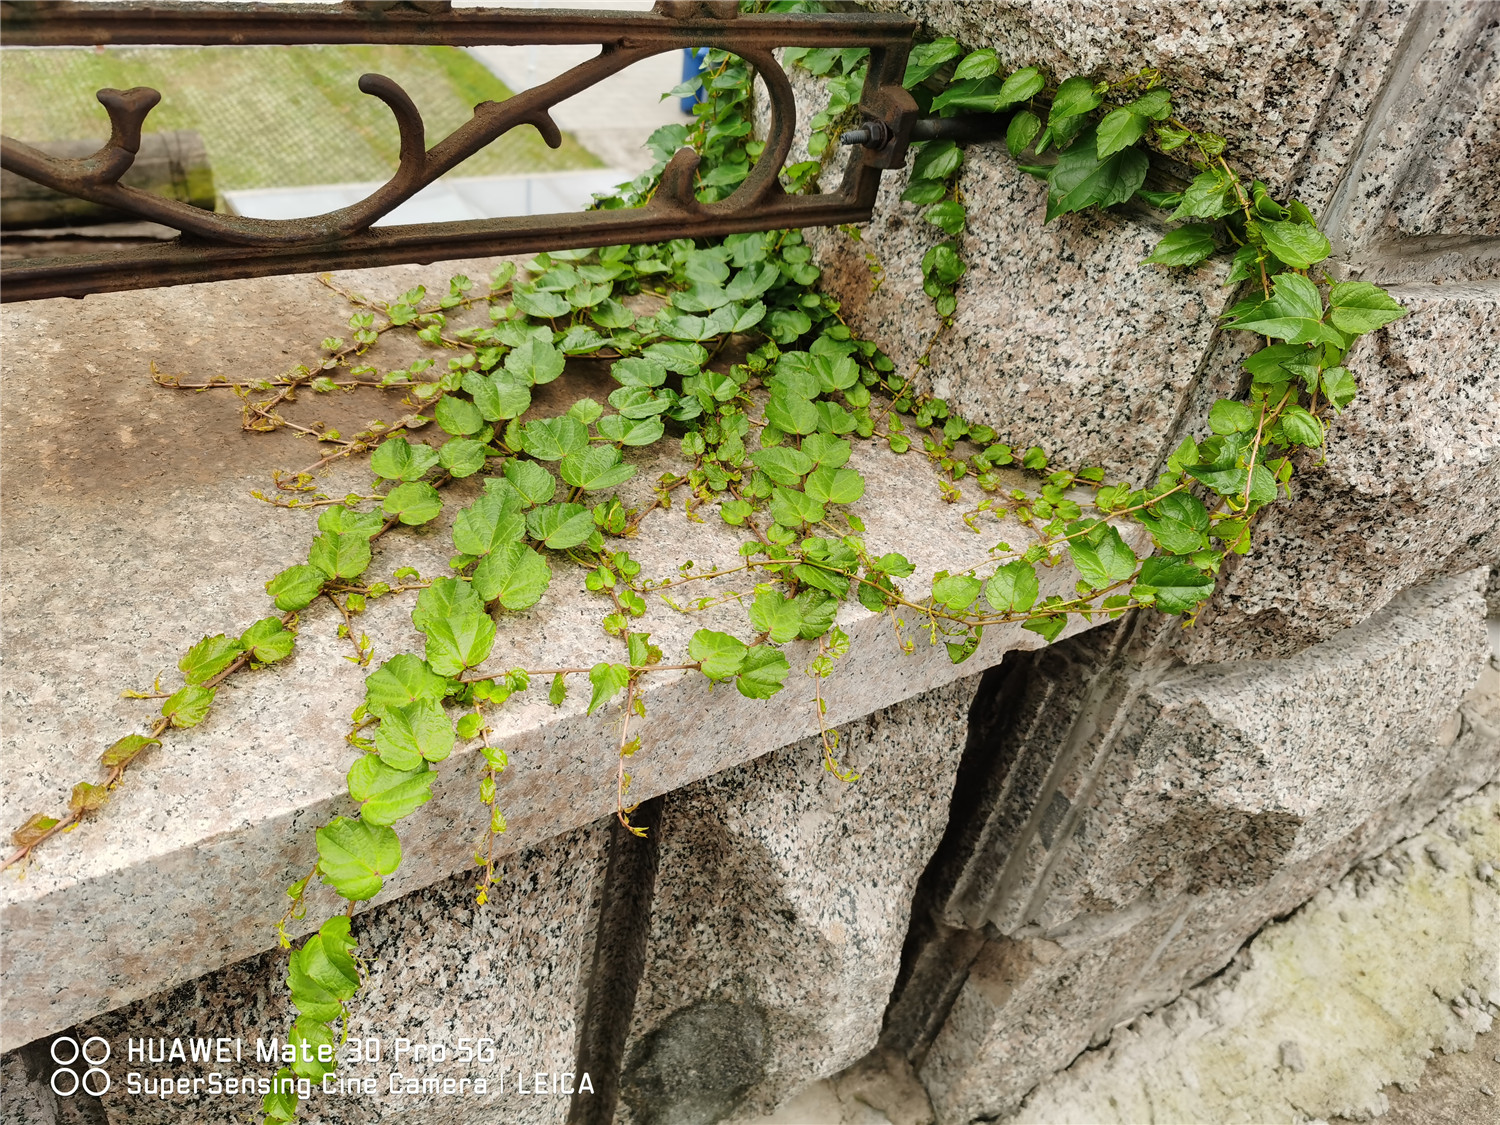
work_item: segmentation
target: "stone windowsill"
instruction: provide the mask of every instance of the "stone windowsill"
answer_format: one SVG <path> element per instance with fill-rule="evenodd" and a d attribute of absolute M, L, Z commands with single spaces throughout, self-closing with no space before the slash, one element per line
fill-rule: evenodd
<path fill-rule="evenodd" d="M 304 556 L 314 529 L 311 513 L 271 508 L 249 497 L 277 467 L 295 469 L 315 459 L 314 445 L 286 434 L 246 435 L 229 391 L 195 395 L 153 386 L 148 364 L 192 377 L 273 375 L 314 354 L 318 339 L 346 330 L 347 304 L 308 276 L 233 282 L 9 306 L 4 310 L 6 590 L 3 826 L 15 827 L 36 811 L 57 815 L 74 781 L 99 779 L 98 754 L 121 735 L 147 728 L 157 704 L 120 698 L 122 689 L 178 685 L 177 658 L 203 634 L 239 630 L 272 611 L 262 584 Z M 343 741 L 366 674 L 352 663 L 326 600 L 304 610 L 297 653 L 282 665 L 227 680 L 207 721 L 146 752 L 99 815 L 40 849 L 23 877 L 4 878 L 3 1051 L 271 947 L 286 888 L 314 863 L 314 828 L 352 808 L 343 780 L 355 752 Z M 545 703 L 545 682 L 496 711 L 496 736 L 511 756 L 497 796 L 511 826 L 499 843 L 511 853 L 613 812 L 619 704 L 586 716 L 587 682 L 578 676 L 561 708 Z M 645 800 L 817 732 L 810 681 L 802 673 L 816 646 L 789 645 L 793 671 L 783 695 L 756 702 L 689 672 L 648 676 L 632 797 Z M 901 549 L 918 568 L 904 587 L 923 593 L 935 571 L 981 564 L 996 541 L 1025 544 L 1032 534 L 1012 521 L 972 532 L 961 516 L 983 494 L 966 488 L 967 504 L 941 505 L 933 468 L 917 453 L 898 458 L 874 444 L 857 443 L 854 462 L 870 483 L 858 505 L 872 550 Z M 891 620 L 850 604 L 839 619 L 856 643 L 825 687 L 830 724 L 844 723 L 997 662 L 1006 650 L 1039 646 L 1041 638 L 1016 626 L 990 628 L 972 661 L 957 667 L 910 622 L 911 653 L 900 651 Z M 432 800 L 401 826 L 405 860 L 376 901 L 386 901 L 469 867 L 485 821 L 475 792 L 484 759 L 468 747 L 442 765 Z M 580 568 L 553 557 L 554 584 L 533 610 L 503 616 L 490 668 L 590 665 L 615 651 L 598 624 L 607 604 L 583 590 Z M 741 535 L 711 514 L 691 522 L 678 507 L 650 516 L 629 548 L 649 576 L 670 577 L 679 562 L 736 563 Z M 426 528 L 393 533 L 377 543 L 372 577 L 407 564 L 440 575 L 451 552 L 451 508 L 479 491 L 471 479 L 447 490 L 448 512 Z M 742 610 L 733 602 L 684 616 L 653 597 L 642 624 L 674 663 L 700 626 L 749 635 Z M 420 647 L 407 595 L 374 602 L 361 620 L 379 660 Z M 353 427 L 397 407 L 371 397 L 307 396 L 290 414 Z M 418 280 L 438 286 L 465 264 L 368 270 L 339 279 L 374 295 L 393 296 Z M 583 393 L 602 400 L 610 389 L 603 364 L 575 363 L 536 408 L 552 414 Z M 319 480 L 330 496 L 369 489 L 367 469 L 349 464 Z M 1065 565 L 1045 574 L 1043 594 L 1069 591 L 1077 577 Z M 337 905 L 330 891 L 310 894 L 309 929 Z M 638 494 L 670 463 L 647 456 L 635 481 Z M 382 371 L 410 359 L 380 357 Z"/>

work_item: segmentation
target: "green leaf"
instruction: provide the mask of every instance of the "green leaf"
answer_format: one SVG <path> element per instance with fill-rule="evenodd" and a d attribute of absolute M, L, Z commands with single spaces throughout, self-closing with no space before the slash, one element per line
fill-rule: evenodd
<path fill-rule="evenodd" d="M 439 577 L 429 586 L 421 591 L 411 615 L 413 626 L 425 633 L 433 622 L 445 618 L 483 612 L 483 603 L 478 594 L 471 588 L 471 584 L 451 577 Z"/>
<path fill-rule="evenodd" d="M 482 557 L 501 545 L 521 540 L 526 530 L 526 522 L 515 494 L 486 493 L 482 495 L 468 508 L 460 511 L 455 519 L 452 535 L 454 547 L 459 553 Z"/>
<path fill-rule="evenodd" d="M 397 436 L 382 443 L 373 453 L 370 460 L 371 470 L 380 478 L 392 480 L 416 481 L 438 462 L 439 453 L 425 444 L 412 445 L 404 436 Z"/>
<path fill-rule="evenodd" d="M 1213 579 L 1182 559 L 1169 556 L 1154 556 L 1145 560 L 1137 583 L 1130 592 L 1138 599 L 1152 600 L 1158 609 L 1169 614 L 1180 614 L 1189 612 L 1209 596 L 1214 586 Z"/>
<path fill-rule="evenodd" d="M 1054 98 L 1048 119 L 1048 124 L 1052 125 L 1067 118 L 1091 112 L 1101 104 L 1102 98 L 1094 89 L 1095 83 L 1088 78 L 1076 76 L 1064 80 L 1060 85 Z"/>
<path fill-rule="evenodd" d="M 611 365 L 611 371 L 615 380 L 623 386 L 654 388 L 660 386 L 665 382 L 667 371 L 665 366 L 653 359 L 645 357 L 633 357 L 620 360 Z"/>
<path fill-rule="evenodd" d="M 479 562 L 473 574 L 473 586 L 487 603 L 498 599 L 504 609 L 515 611 L 528 608 L 540 599 L 550 584 L 551 572 L 546 560 L 536 551 L 520 543 L 510 543 L 495 550 Z"/>
<path fill-rule="evenodd" d="M 1166 554 L 1185 555 L 1208 548 L 1209 513 L 1201 501 L 1189 492 L 1183 491 L 1164 496 L 1135 517 L 1151 534 L 1156 545 Z"/>
<path fill-rule="evenodd" d="M 585 447 L 588 443 L 588 430 L 581 422 L 567 415 L 528 422 L 522 428 L 522 444 L 526 452 L 539 460 L 558 461 L 571 452 Z"/>
<path fill-rule="evenodd" d="M 825 467 L 815 470 L 807 479 L 805 488 L 808 495 L 824 503 L 850 504 L 858 500 L 864 494 L 865 480 L 856 470 Z"/>
<path fill-rule="evenodd" d="M 963 205 L 953 200 L 946 200 L 932 206 L 925 211 L 923 217 L 929 222 L 937 226 L 951 236 L 956 236 L 964 227 L 967 212 Z"/>
<path fill-rule="evenodd" d="M 1214 253 L 1217 248 L 1214 240 L 1212 227 L 1206 224 L 1190 224 L 1168 232 L 1158 243 L 1152 254 L 1142 262 L 1174 266 L 1193 265 Z"/>
<path fill-rule="evenodd" d="M 984 78 L 995 74 L 998 68 L 998 58 L 994 48 L 982 48 L 967 55 L 956 67 L 952 77 L 956 80 Z"/>
<path fill-rule="evenodd" d="M 593 690 L 587 712 L 591 714 L 601 706 L 627 687 L 629 679 L 629 668 L 626 664 L 601 662 L 591 668 L 588 675 Z"/>
<path fill-rule="evenodd" d="M 1099 157 L 1105 157 L 1133 145 L 1144 136 L 1151 123 L 1149 118 L 1138 115 L 1127 108 L 1118 108 L 1107 114 L 1097 126 L 1097 152 Z"/>
<path fill-rule="evenodd" d="M 924 81 L 938 71 L 945 63 L 963 53 L 962 49 L 953 37 L 944 37 L 928 43 L 914 45 L 909 56 L 902 84 L 905 88 L 910 89 Z"/>
<path fill-rule="evenodd" d="M 1092 205 L 1107 207 L 1128 200 L 1143 183 L 1149 164 L 1146 154 L 1138 149 L 1124 149 L 1100 160 L 1095 148 L 1095 133 L 1089 129 L 1061 155 L 1048 177 L 1050 186 L 1046 220 L 1050 221 L 1063 214 L 1078 211 Z"/>
<path fill-rule="evenodd" d="M 451 439 L 442 446 L 439 452 L 440 464 L 455 478 L 461 479 L 475 474 L 484 468 L 487 458 L 487 445 L 482 441 L 463 439 Z"/>
<path fill-rule="evenodd" d="M 1149 91 L 1128 104 L 1126 108 L 1138 115 L 1159 121 L 1166 120 L 1171 114 L 1171 94 L 1166 88 L 1158 88 Z"/>
<path fill-rule="evenodd" d="M 505 369 L 525 385 L 539 385 L 552 382 L 563 373 L 566 357 L 549 342 L 534 337 L 524 341 L 507 355 L 504 362 Z"/>
<path fill-rule="evenodd" d="M 948 185 L 944 180 L 922 179 L 911 179 L 901 196 L 902 200 L 922 205 L 935 203 L 944 198 L 948 191 Z"/>
<path fill-rule="evenodd" d="M 394 830 L 388 827 L 337 816 L 326 826 L 316 831 L 320 878 L 346 900 L 359 901 L 373 898 L 383 887 L 383 876 L 395 872 L 401 861 L 400 841 Z"/>
<path fill-rule="evenodd" d="M 1324 394 L 1337 410 L 1341 410 L 1356 397 L 1357 387 L 1351 374 L 1344 366 L 1337 366 L 1323 371 L 1321 378 L 1321 384 Z"/>
<path fill-rule="evenodd" d="M 783 597 L 775 588 L 763 588 L 758 591 L 749 611 L 749 619 L 753 628 L 759 633 L 768 634 L 771 641 L 780 644 L 794 639 L 799 635 L 802 625 L 802 616 L 795 597 Z"/>
<path fill-rule="evenodd" d="M 300 610 L 310 604 L 318 596 L 328 576 L 316 567 L 308 565 L 294 565 L 281 572 L 266 583 L 266 593 L 274 599 L 276 607 L 284 611 Z"/>
<path fill-rule="evenodd" d="M 242 649 L 249 652 L 253 661 L 259 664 L 269 664 L 283 659 L 293 651 L 297 634 L 287 630 L 279 618 L 269 617 L 257 621 L 242 634 L 239 640 Z"/>
<path fill-rule="evenodd" d="M 399 485 L 387 494 L 381 508 L 389 515 L 397 517 L 401 523 L 408 525 L 419 525 L 430 521 L 438 515 L 442 506 L 441 497 L 433 486 L 425 482 L 415 482 Z"/>
<path fill-rule="evenodd" d="M 978 597 L 983 587 L 979 579 L 968 575 L 951 575 L 941 571 L 933 580 L 932 589 L 932 597 L 934 602 L 956 612 L 962 612 L 968 609 Z"/>
<path fill-rule="evenodd" d="M 428 624 L 425 653 L 428 665 L 440 675 L 456 676 L 481 664 L 488 656 L 493 646 L 496 629 L 494 620 L 485 611 L 433 620 Z"/>
<path fill-rule="evenodd" d="M 1109 524 L 1100 522 L 1086 535 L 1068 541 L 1066 549 L 1084 581 L 1094 589 L 1100 589 L 1131 576 L 1136 571 L 1137 559 L 1129 546 L 1125 544 L 1116 528 Z"/>
<path fill-rule="evenodd" d="M 644 419 L 627 419 L 623 415 L 615 414 L 602 417 L 596 426 L 601 435 L 611 441 L 634 447 L 650 445 L 661 438 L 664 433 L 664 425 L 660 417 L 655 416 Z"/>
<path fill-rule="evenodd" d="M 819 417 L 817 409 L 810 400 L 794 394 L 774 392 L 766 404 L 765 415 L 768 423 L 787 433 L 802 434 L 812 434 L 818 427 Z"/>
<path fill-rule="evenodd" d="M 1293 222 L 1281 222 L 1261 219 L 1255 225 L 1271 252 L 1281 261 L 1295 268 L 1304 269 L 1328 257 L 1331 252 L 1329 240 L 1315 227 Z"/>
<path fill-rule="evenodd" d="M 793 489 L 774 487 L 769 509 L 772 519 L 784 526 L 794 528 L 804 523 L 817 523 L 824 518 L 825 512 L 821 503 L 807 493 Z"/>
<path fill-rule="evenodd" d="M 315 538 L 309 552 L 309 562 L 330 578 L 354 578 L 364 572 L 371 560 L 370 537 L 359 535 L 346 535 L 331 531 Z M 430 487 L 422 484 L 409 487 Z"/>
<path fill-rule="evenodd" d="M 513 288 L 513 299 L 515 306 L 528 315 L 550 319 L 567 315 L 571 310 L 571 306 L 564 296 L 554 292 L 538 291 L 528 286 L 518 285 Z"/>
<path fill-rule="evenodd" d="M 897 577 L 907 577 L 916 571 L 913 564 L 903 556 L 897 553 L 889 552 L 871 561 L 871 567 L 887 574 Z"/>
<path fill-rule="evenodd" d="M 1321 323 L 1323 312 L 1322 299 L 1314 282 L 1299 274 L 1284 273 L 1274 277 L 1272 298 L 1235 307 L 1231 311 L 1232 327 L 1295 343 L 1325 341 L 1340 346 L 1343 342 L 1334 331 Z"/>
<path fill-rule="evenodd" d="M 507 462 L 504 470 L 505 478 L 516 490 L 528 506 L 543 504 L 551 499 L 556 489 L 556 479 L 545 468 L 532 462 L 516 458 Z"/>
<path fill-rule="evenodd" d="M 1028 110 L 1023 110 L 1015 115 L 1007 127 L 1006 140 L 1007 148 L 1013 158 L 1019 159 L 1034 141 L 1041 128 L 1041 122 L 1037 115 Z"/>
<path fill-rule="evenodd" d="M 799 487 L 804 476 L 814 468 L 814 461 L 806 452 L 790 446 L 780 446 L 757 450 L 750 454 L 750 461 L 776 483 L 792 487 Z"/>
<path fill-rule="evenodd" d="M 1233 179 L 1218 167 L 1211 167 L 1197 175 L 1183 192 L 1182 201 L 1172 215 L 1173 219 L 1196 218 L 1220 218 L 1237 210 L 1238 204 L 1233 192 Z"/>
<path fill-rule="evenodd" d="M 743 696 L 753 699 L 765 699 L 780 691 L 790 670 L 790 664 L 782 652 L 768 646 L 760 646 L 747 650 L 736 680 L 737 689 Z"/>
<path fill-rule="evenodd" d="M 1039 93 L 1045 88 L 1046 80 L 1040 69 L 1035 67 L 1027 67 L 1016 71 L 1006 78 L 1000 88 L 995 109 L 997 111 L 1029 99 Z"/>
<path fill-rule="evenodd" d="M 1201 481 L 1220 496 L 1233 496 L 1242 493 L 1248 480 L 1247 470 L 1238 466 L 1235 461 L 1228 461 L 1188 466 L 1185 471 L 1195 479 Z"/>
<path fill-rule="evenodd" d="M 912 179 L 925 179 L 944 180 L 961 166 L 963 159 L 963 152 L 953 140 L 936 140 L 925 142 L 913 161 Z"/>
<path fill-rule="evenodd" d="M 318 519 L 318 527 L 320 531 L 370 538 L 384 526 L 384 518 L 377 512 L 358 512 L 343 505 L 334 505 L 324 508 Z"/>
<path fill-rule="evenodd" d="M 721 681 L 736 675 L 744 664 L 749 647 L 730 634 L 699 628 L 690 639 L 689 652 L 692 660 L 700 662 L 702 673 L 711 680 Z"/>
<path fill-rule="evenodd" d="M 415 702 L 441 700 L 446 693 L 450 681 L 433 673 L 421 659 L 412 654 L 401 654 L 386 661 L 366 678 L 366 711 L 383 721 L 396 711 Z"/>
<path fill-rule="evenodd" d="M 1048 643 L 1055 641 L 1065 628 L 1067 621 L 1066 614 L 1054 614 L 1030 619 L 1023 623 L 1022 627 L 1027 630 L 1035 632 L 1042 636 Z"/>
<path fill-rule="evenodd" d="M 164 702 L 161 713 L 170 719 L 172 727 L 181 728 L 189 728 L 198 725 L 206 717 L 218 690 L 194 684 L 188 684 L 172 695 Z"/>
<path fill-rule="evenodd" d="M 1366 282 L 1341 282 L 1331 286 L 1330 306 L 1330 321 L 1340 331 L 1355 335 L 1371 332 L 1405 315 L 1407 310 L 1381 288 Z"/>
<path fill-rule="evenodd" d="M 847 440 L 820 433 L 806 436 L 802 443 L 801 452 L 821 466 L 831 468 L 839 468 L 845 465 L 849 459 L 852 451 L 851 443 Z"/>
<path fill-rule="evenodd" d="M 451 753 L 455 740 L 454 730 L 440 702 L 433 699 L 420 699 L 405 706 L 389 709 L 376 732 L 375 743 L 380 759 L 396 770 L 416 769 L 423 761 L 441 761 Z"/>
<path fill-rule="evenodd" d="M 643 356 L 655 361 L 671 372 L 684 375 L 693 374 L 708 361 L 708 351 L 699 344 L 670 341 L 653 344 L 644 349 Z"/>
<path fill-rule="evenodd" d="M 407 816 L 431 798 L 431 784 L 437 775 L 425 763 L 412 770 L 395 770 L 374 754 L 364 754 L 351 767 L 347 779 L 349 795 L 355 800 L 361 802 L 360 819 L 374 825 L 390 825 Z"/>
<path fill-rule="evenodd" d="M 180 660 L 178 666 L 188 684 L 200 684 L 212 678 L 229 666 L 243 651 L 242 641 L 221 634 L 204 638 L 191 647 Z M 280 626 L 279 620 L 272 618 L 275 623 Z"/>
<path fill-rule="evenodd" d="M 584 506 L 574 503 L 565 503 L 536 508 L 527 514 L 527 528 L 531 537 L 543 542 L 545 546 L 561 551 L 579 545 L 589 538 L 594 529 L 592 515 Z"/>
<path fill-rule="evenodd" d="M 573 452 L 564 457 L 560 465 L 560 474 L 567 483 L 588 491 L 595 491 L 614 487 L 631 478 L 636 473 L 636 467 L 622 463 L 619 450 L 611 446 L 596 446 Z"/>
<path fill-rule="evenodd" d="M 1257 507 L 1270 503 L 1277 498 L 1277 489 L 1275 477 L 1264 464 L 1256 464 L 1251 472 L 1248 499 L 1252 506 Z"/>
<path fill-rule="evenodd" d="M 463 436 L 478 432 L 483 426 L 485 420 L 478 407 L 472 402 L 449 394 L 438 401 L 434 409 L 435 419 L 440 427 L 452 436 Z"/>
<path fill-rule="evenodd" d="M 560 705 L 566 699 L 566 684 L 564 675 L 560 673 L 554 676 L 549 689 L 548 698 L 549 703 L 554 706 Z"/>
<path fill-rule="evenodd" d="M 991 607 L 998 613 L 1028 612 L 1036 602 L 1039 591 L 1039 581 L 1033 564 L 1019 559 L 1000 566 L 985 585 L 985 596 Z"/>
<path fill-rule="evenodd" d="M 515 380 L 495 374 L 486 375 L 470 372 L 464 376 L 462 385 L 485 420 L 493 422 L 520 417 L 529 409 L 531 402 L 531 393 L 527 386 Z"/>
<path fill-rule="evenodd" d="M 1218 400 L 1212 405 L 1209 416 L 1209 424 L 1215 434 L 1225 435 L 1235 433 L 1253 433 L 1258 425 L 1255 413 L 1242 403 L 1230 400 Z"/>

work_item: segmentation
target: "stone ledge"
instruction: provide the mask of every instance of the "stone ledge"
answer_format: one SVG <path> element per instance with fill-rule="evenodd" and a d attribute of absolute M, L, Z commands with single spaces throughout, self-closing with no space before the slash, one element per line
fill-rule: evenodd
<path fill-rule="evenodd" d="M 74 781 L 98 779 L 97 754 L 122 734 L 145 728 L 155 705 L 118 698 L 122 688 L 145 688 L 204 633 L 241 629 L 268 612 L 263 582 L 304 555 L 314 526 L 308 513 L 268 508 L 248 496 L 276 467 L 299 468 L 317 454 L 288 435 L 243 434 L 233 401 L 158 389 L 146 378 L 149 364 L 197 375 L 279 373 L 344 324 L 348 306 L 309 277 L 230 282 L 6 308 L 5 510 L 12 584 L 3 592 L 6 654 L 4 760 L 10 783 L 0 805 L 0 825 L 61 808 Z M 25 877 L 0 883 L 4 930 L 4 1050 L 269 948 L 286 887 L 314 862 L 314 828 L 351 807 L 345 792 L 347 716 L 362 699 L 364 672 L 347 661 L 331 607 L 305 610 L 298 653 L 284 664 L 229 680 L 208 720 L 147 753 L 105 808 L 80 829 L 41 848 Z M 535 845 L 614 810 L 615 711 L 586 716 L 577 689 L 560 709 L 523 697 L 497 712 L 497 732 L 512 758 L 498 793 L 509 820 L 506 851 Z M 818 729 L 803 678 L 793 674 L 786 697 L 768 706 L 698 680 L 667 674 L 649 678 L 633 796 L 646 799 L 813 734 Z M 915 455 L 902 459 L 869 445 L 855 452 L 873 497 L 857 505 L 873 549 L 902 549 L 918 568 L 906 588 L 924 591 L 934 571 L 978 565 L 994 541 L 1028 542 L 1026 529 L 1007 523 L 978 536 L 961 522 L 963 506 L 940 506 L 931 465 Z M 997 662 L 1004 651 L 1042 643 L 1017 626 L 991 628 L 972 661 L 960 667 L 920 639 L 910 656 L 891 641 L 889 623 L 853 605 L 839 619 L 857 644 L 826 688 L 829 724 L 844 723 Z M 443 769 L 432 800 L 402 826 L 405 860 L 376 903 L 407 893 L 469 867 L 482 824 L 474 794 L 483 758 L 463 749 Z M 554 558 L 555 584 L 537 608 L 502 621 L 493 666 L 591 664 L 608 651 L 579 569 Z M 681 560 L 735 561 L 740 536 L 718 521 L 689 522 L 677 511 L 653 514 L 629 548 L 650 575 L 669 576 Z M 441 574 L 450 553 L 449 517 L 378 544 L 372 575 L 406 565 Z M 733 605 L 681 616 L 654 600 L 643 623 L 673 661 L 699 626 L 741 631 L 742 617 Z M 361 622 L 381 660 L 419 647 L 406 600 L 375 601 Z M 339 279 L 378 295 L 493 267 L 493 261 L 362 271 Z M 538 414 L 561 412 L 565 394 L 603 397 L 600 365 L 578 364 L 538 399 Z M 346 427 L 382 413 L 375 400 L 313 400 L 298 409 Z M 323 484 L 331 496 L 368 486 L 366 471 L 338 467 Z M 1076 576 L 1063 566 L 1044 576 L 1044 593 L 1069 591 Z M 318 921 L 334 903 L 320 890 L 308 915 Z M 791 645 L 795 674 L 811 656 L 810 645 Z M 638 480 L 651 480 L 666 465 L 645 459 Z M 453 485 L 453 500 L 472 499 L 475 485 Z"/>

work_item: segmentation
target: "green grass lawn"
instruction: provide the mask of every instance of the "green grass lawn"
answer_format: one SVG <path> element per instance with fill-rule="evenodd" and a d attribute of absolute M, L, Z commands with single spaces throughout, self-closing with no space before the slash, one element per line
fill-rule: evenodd
<path fill-rule="evenodd" d="M 6 49 L 0 52 L 0 131 L 21 141 L 106 139 L 109 119 L 93 95 L 99 88 L 149 86 L 161 91 L 162 100 L 147 118 L 146 131 L 197 130 L 205 139 L 218 191 L 387 179 L 396 167 L 399 142 L 395 120 L 382 102 L 358 91 L 357 78 L 368 71 L 384 74 L 401 84 L 423 114 L 428 148 L 469 118 L 478 101 L 507 99 L 512 93 L 480 63 L 457 48 L 385 46 L 278 46 L 268 47 Z M 529 124 L 506 134 L 453 171 L 453 175 L 515 174 L 600 166 L 594 156 L 566 135 L 561 149 L 551 150 Z"/>

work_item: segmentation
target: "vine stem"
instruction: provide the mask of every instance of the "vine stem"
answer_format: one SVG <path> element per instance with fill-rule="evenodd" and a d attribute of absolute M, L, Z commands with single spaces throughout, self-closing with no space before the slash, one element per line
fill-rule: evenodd
<path fill-rule="evenodd" d="M 697 670 L 701 668 L 701 661 L 680 664 L 626 665 L 632 674 L 639 673 L 681 670 Z M 589 666 L 532 669 L 518 669 L 530 677 L 553 675 L 586 674 L 593 669 Z M 457 678 L 458 683 L 468 683 L 487 682 L 507 675 L 513 669 L 487 675 L 467 676 Z"/>
<path fill-rule="evenodd" d="M 0 873 L 29 856 L 32 851 L 53 836 L 65 831 L 82 821 L 90 809 L 72 809 L 67 816 L 61 819 L 31 843 L 18 847 L 0 865 Z M 111 790 L 119 784 L 129 766 L 128 762 L 110 768 L 103 783 L 103 789 Z M 149 738 L 158 740 L 170 724 L 170 719 L 163 715 L 153 725 Z"/>
<path fill-rule="evenodd" d="M 629 721 L 635 698 L 635 677 L 633 674 L 628 678 L 625 698 L 620 739 L 617 758 L 617 818 L 622 826 L 635 835 L 644 835 L 643 831 L 636 828 L 630 823 L 627 810 L 624 805 L 626 781 L 625 763 Z"/>

